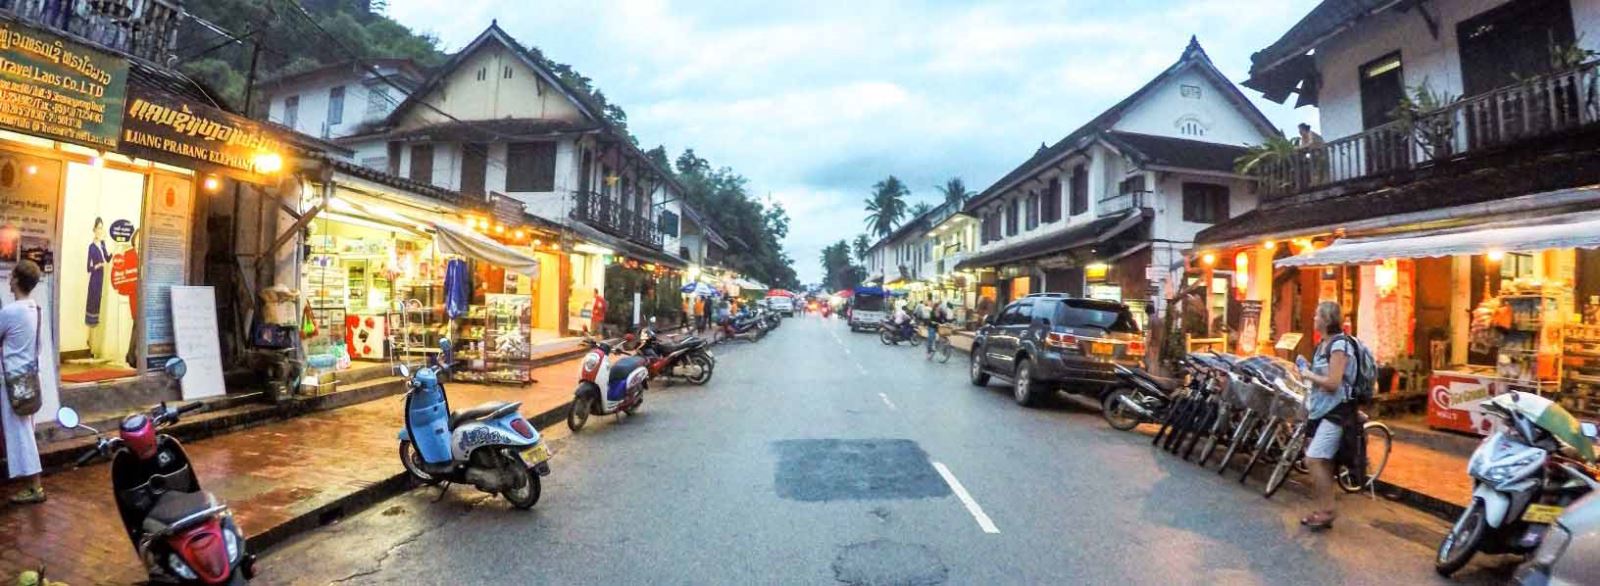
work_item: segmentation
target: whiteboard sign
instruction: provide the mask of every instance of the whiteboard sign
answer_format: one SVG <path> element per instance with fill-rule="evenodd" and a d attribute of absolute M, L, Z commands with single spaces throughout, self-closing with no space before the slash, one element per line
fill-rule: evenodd
<path fill-rule="evenodd" d="M 170 295 L 174 334 L 178 356 L 183 359 L 188 372 L 180 383 L 183 400 L 190 400 L 223 395 L 225 391 L 213 286 L 172 286 Z"/>

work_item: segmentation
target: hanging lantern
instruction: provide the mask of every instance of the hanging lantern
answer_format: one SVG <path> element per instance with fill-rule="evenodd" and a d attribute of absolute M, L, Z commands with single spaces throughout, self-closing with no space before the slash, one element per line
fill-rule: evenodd
<path fill-rule="evenodd" d="M 1245 294 L 1248 288 L 1250 278 L 1249 267 L 1250 269 L 1249 253 L 1243 251 L 1236 254 L 1235 259 L 1235 272 L 1234 279 L 1236 288 L 1241 295 Z"/>

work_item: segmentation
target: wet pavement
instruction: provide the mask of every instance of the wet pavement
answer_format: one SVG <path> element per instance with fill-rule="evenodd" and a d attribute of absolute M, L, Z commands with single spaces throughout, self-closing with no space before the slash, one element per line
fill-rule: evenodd
<path fill-rule="evenodd" d="M 203 487 L 231 506 L 241 527 L 249 536 L 316 512 L 345 497 L 403 473 L 397 454 L 396 434 L 401 420 L 403 396 L 397 395 L 337 410 L 326 411 L 185 444 Z M 45 477 L 48 503 L 23 507 L 0 503 L 0 580 L 27 568 L 47 567 L 49 578 L 75 584 L 128 584 L 144 579 L 143 569 L 124 533 L 110 494 L 109 467 L 102 459 L 98 464 Z M 453 384 L 448 387 L 453 408 L 460 409 L 490 400 L 523 401 L 522 414 L 529 417 L 568 402 L 578 367 L 576 358 L 534 370 L 539 382 L 526 387 Z"/>
<path fill-rule="evenodd" d="M 539 505 L 527 512 L 467 488 L 413 490 L 348 519 L 287 542 L 265 558 L 259 583 L 272 584 L 544 584 L 766 584 L 770 583 L 925 584 L 1116 583 L 1149 584 L 1487 584 L 1504 582 L 1515 559 L 1481 558 L 1450 582 L 1435 577 L 1430 560 L 1446 523 L 1382 498 L 1343 496 L 1338 524 L 1330 533 L 1310 533 L 1297 524 L 1310 502 L 1298 478 L 1272 499 L 1261 498 L 1259 478 L 1242 484 L 1151 448 L 1147 434 L 1112 431 L 1094 411 L 1066 398 L 1030 410 L 1016 406 L 999 380 L 982 389 L 967 383 L 963 353 L 946 365 L 924 363 L 919 350 L 883 346 L 872 335 L 851 334 L 842 322 L 808 317 L 791 320 L 763 341 L 718 346 L 718 370 L 708 386 L 651 390 L 637 417 L 593 419 L 580 435 L 553 434 L 556 454 Z"/>

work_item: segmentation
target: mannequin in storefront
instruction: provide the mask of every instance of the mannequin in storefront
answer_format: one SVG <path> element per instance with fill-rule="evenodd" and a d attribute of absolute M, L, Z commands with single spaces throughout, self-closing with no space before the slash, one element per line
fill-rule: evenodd
<path fill-rule="evenodd" d="M 105 229 L 103 219 L 97 216 L 94 221 L 91 241 L 89 245 L 87 268 L 89 275 L 85 312 L 85 325 L 88 331 L 87 339 L 90 353 L 93 358 L 100 359 L 105 345 L 105 328 L 101 328 L 101 316 L 106 297 L 103 293 L 107 269 L 111 258 L 105 239 Z"/>

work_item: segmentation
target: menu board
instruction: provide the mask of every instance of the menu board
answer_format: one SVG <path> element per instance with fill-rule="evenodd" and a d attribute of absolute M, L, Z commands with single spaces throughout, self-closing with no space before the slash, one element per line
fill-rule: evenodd
<path fill-rule="evenodd" d="M 147 348 L 147 363 L 153 368 L 158 368 L 175 352 L 170 290 L 185 282 L 185 272 L 189 258 L 189 236 L 193 183 L 189 178 L 157 173 L 152 175 L 150 200 L 146 206 L 146 219 L 142 237 L 144 241 L 142 285 L 144 292 L 142 310 Z"/>
<path fill-rule="evenodd" d="M 185 401 L 223 395 L 225 391 L 214 292 L 211 286 L 175 286 L 170 288 L 171 316 L 177 342 L 177 355 L 182 358 L 188 371 L 180 383 L 182 397 Z"/>
<path fill-rule="evenodd" d="M 122 59 L 72 43 L 50 33 L 10 22 L 0 24 L 0 126 L 31 134 L 102 148 L 116 148 L 122 122 L 128 64 Z"/>

